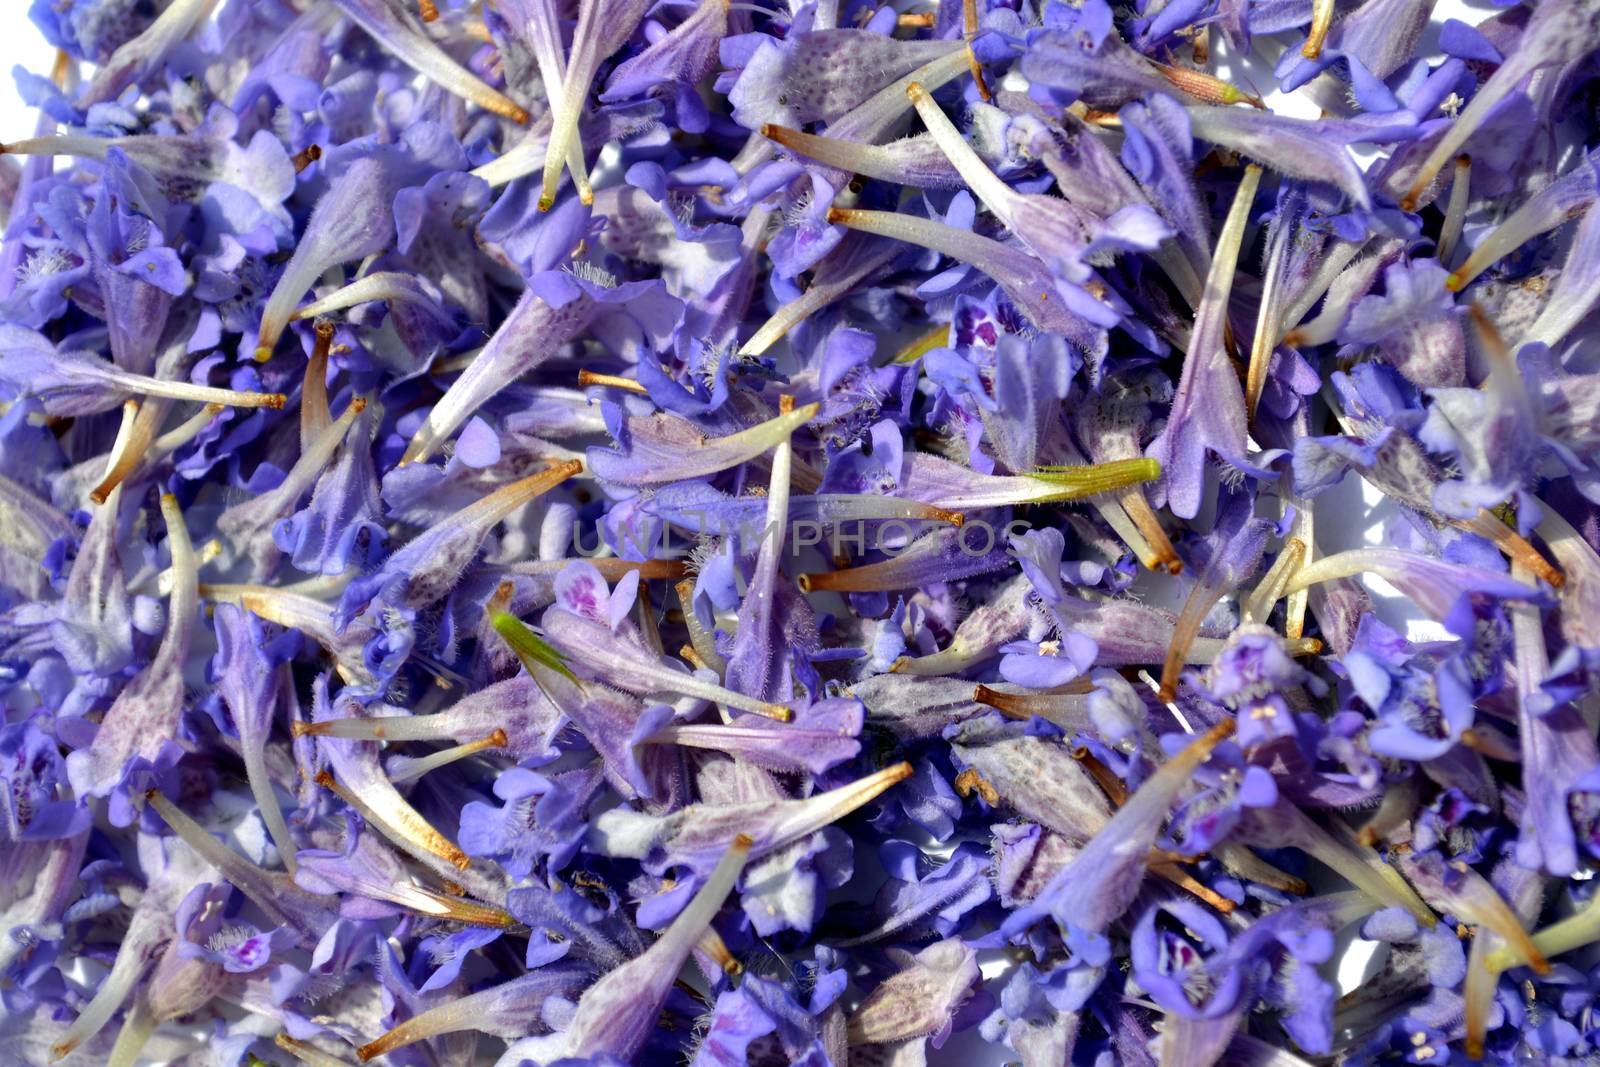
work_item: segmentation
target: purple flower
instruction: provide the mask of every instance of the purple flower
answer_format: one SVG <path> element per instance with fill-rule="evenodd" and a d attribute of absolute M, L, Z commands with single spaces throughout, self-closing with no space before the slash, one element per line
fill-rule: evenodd
<path fill-rule="evenodd" d="M 1600 374 L 1586 341 L 1600 293 L 1600 166 L 1589 94 L 1600 0 L 1550 0 L 1431 23 L 1425 0 L 1154 0 L 877 6 L 620 0 L 342 0 L 318 4 L 65 0 L 28 9 L 57 56 L 14 80 L 36 117 L 0 154 L 0 1061 L 119 1065 L 210 1050 L 218 1061 L 458 1063 L 493 1041 L 502 1067 L 538 1064 L 1210 1063 L 1574 1061 L 1595 1044 L 1587 948 L 1600 940 L 1600 906 L 1582 867 L 1600 856 Z M 1360 985 L 1340 996 L 1357 933 L 1383 945 Z"/>
<path fill-rule="evenodd" d="M 560 870 L 570 862 L 580 844 L 585 827 L 584 812 L 588 801 L 600 784 L 592 774 L 573 772 L 551 778 L 518 768 L 497 778 L 494 793 L 504 806 L 498 807 L 477 801 L 467 805 L 461 812 L 460 846 L 470 855 L 496 858 L 513 877 L 527 878 L 537 862 L 545 861 L 552 870 Z"/>
<path fill-rule="evenodd" d="M 1230 942 L 1224 926 L 1203 908 L 1183 901 L 1148 910 L 1135 927 L 1130 944 L 1134 979 L 1166 1012 L 1192 1018 L 1207 1018 L 1232 1011 L 1240 996 L 1244 974 L 1231 968 L 1215 973 L 1207 956 L 1221 955 Z M 1168 927 L 1162 920 L 1169 916 L 1181 925 L 1181 932 Z"/>
<path fill-rule="evenodd" d="M 271 959 L 275 948 L 293 943 L 295 935 L 281 927 L 265 933 L 245 924 L 230 924 L 210 933 L 202 943 L 194 941 L 191 934 L 178 949 L 183 958 L 201 960 L 214 964 L 231 974 L 248 974 L 264 968 Z"/>
<path fill-rule="evenodd" d="M 1278 738 L 1292 736 L 1295 731 L 1290 707 L 1283 691 L 1306 685 L 1314 692 L 1325 692 L 1325 686 L 1290 657 L 1281 639 L 1269 631 L 1264 632 L 1251 626 L 1240 626 L 1225 643 L 1208 673 L 1205 686 L 1210 697 L 1234 713 L 1239 721 L 1238 741 L 1247 749 Z"/>
<path fill-rule="evenodd" d="M 1125 911 L 1137 895 L 1147 857 L 1176 793 L 1185 785 L 1188 777 L 1232 729 L 1229 722 L 1192 742 L 1183 753 L 1164 764 L 1094 836 L 1086 846 L 1042 889 L 1037 899 L 1011 913 L 1000 932 L 1012 938 L 1045 916 L 1053 917 L 1062 930 L 1098 935 Z"/>
<path fill-rule="evenodd" d="M 891 841 L 884 846 L 881 858 L 894 881 L 887 883 L 880 894 L 874 910 L 882 918 L 874 928 L 850 940 L 855 943 L 867 943 L 914 930 L 930 929 L 942 936 L 950 936 L 966 913 L 986 902 L 992 895 L 982 855 L 970 846 L 959 846 L 942 865 L 929 871 L 920 850 L 908 842 Z"/>
<path fill-rule="evenodd" d="M 745 865 L 751 846 L 750 839 L 739 834 L 684 911 L 647 951 L 612 971 L 585 991 L 565 1028 L 549 1037 L 526 1038 L 513 1044 L 507 1055 L 547 1061 L 570 1055 L 588 1057 L 603 1054 L 630 1058 L 645 1040 L 680 968 L 707 930 Z"/>
<path fill-rule="evenodd" d="M 1259 179 L 1260 169 L 1247 169 L 1222 234 L 1196 312 L 1197 317 L 1184 367 L 1165 428 L 1147 452 L 1161 465 L 1168 505 L 1177 514 L 1191 519 L 1198 512 L 1203 486 L 1203 465 L 1208 452 L 1236 467 L 1246 467 L 1244 398 L 1240 385 L 1222 355 L 1222 335 L 1243 228 Z"/>
<path fill-rule="evenodd" d="M 75 791 L 81 795 L 106 797 L 119 790 L 112 812 L 123 825 L 133 818 L 126 791 L 142 789 L 138 781 L 154 767 L 173 764 L 177 730 L 184 703 L 183 665 L 191 644 L 198 598 L 195 554 L 176 499 L 168 495 L 162 497 L 162 514 L 166 518 L 174 589 L 169 603 L 166 635 L 150 664 L 119 695 L 105 715 L 91 742 L 68 756 L 67 771 Z"/>
<path fill-rule="evenodd" d="M 1277 803 L 1279 794 L 1276 780 L 1266 768 L 1246 763 L 1235 745 L 1223 744 L 1213 756 L 1214 769 L 1209 766 L 1197 775 L 1203 787 L 1176 809 L 1163 846 L 1185 854 L 1197 855 L 1209 851 L 1227 839 L 1247 808 L 1269 808 Z"/>
<path fill-rule="evenodd" d="M 1069 633 L 1060 640 L 1036 642 L 1012 642 L 999 647 L 1003 657 L 1000 663 L 1000 672 L 1007 681 L 1032 688 L 1047 689 L 1063 685 L 1084 674 L 1094 665 L 1098 648 L 1092 639 L 1080 633 Z"/>
<path fill-rule="evenodd" d="M 1419 259 L 1394 263 L 1384 271 L 1384 294 L 1366 296 L 1354 305 L 1340 338 L 1355 345 L 1374 346 L 1411 381 L 1422 387 L 1461 386 L 1466 374 L 1466 340 L 1454 301 L 1446 287 L 1446 272 L 1435 261 Z"/>

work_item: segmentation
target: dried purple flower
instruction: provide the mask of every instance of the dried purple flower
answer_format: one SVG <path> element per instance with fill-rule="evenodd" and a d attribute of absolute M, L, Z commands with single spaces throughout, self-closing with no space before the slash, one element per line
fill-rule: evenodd
<path fill-rule="evenodd" d="M 1174 0 L 1118 9 L 1100 0 L 963 1 L 924 11 L 816 0 L 780 10 L 723 0 L 342 0 L 321 4 L 39 0 L 28 13 L 59 53 L 49 76 L 14 72 L 39 119 L 0 152 L 0 1060 L 29 1067 L 171 1061 L 452 1064 L 1022 1063 L 1120 1065 L 1578 1061 L 1590 1047 L 1596 980 L 1579 969 L 1600 925 L 1586 870 L 1600 855 L 1600 376 L 1588 351 L 1600 289 L 1592 47 L 1600 0 L 1542 0 L 1456 21 L 1424 0 Z M 1386 946 L 1371 978 L 1342 998 L 1332 978 L 1353 932 Z M 1228 78 L 1211 59 L 1214 33 L 1228 37 Z"/>

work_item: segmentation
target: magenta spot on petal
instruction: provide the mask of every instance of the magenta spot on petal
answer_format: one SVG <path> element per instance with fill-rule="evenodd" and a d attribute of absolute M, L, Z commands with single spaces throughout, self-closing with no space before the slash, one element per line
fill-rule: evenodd
<path fill-rule="evenodd" d="M 599 612 L 598 596 L 593 581 L 587 578 L 580 578 L 572 583 L 565 591 L 564 595 L 567 608 L 577 614 L 594 618 Z"/>

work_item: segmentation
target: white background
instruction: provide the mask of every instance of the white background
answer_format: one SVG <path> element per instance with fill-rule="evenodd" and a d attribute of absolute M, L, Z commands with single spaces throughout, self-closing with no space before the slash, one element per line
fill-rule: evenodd
<path fill-rule="evenodd" d="M 0 34 L 0 142 L 32 136 L 35 113 L 18 99 L 11 73 L 13 67 L 20 63 L 34 73 L 49 75 L 54 59 L 54 51 L 26 14 L 28 0 L 11 0 L 12 15 L 6 18 L 4 32 Z"/>

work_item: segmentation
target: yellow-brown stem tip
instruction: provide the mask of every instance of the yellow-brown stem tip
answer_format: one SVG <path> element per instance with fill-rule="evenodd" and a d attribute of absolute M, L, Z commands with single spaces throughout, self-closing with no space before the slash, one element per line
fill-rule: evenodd
<path fill-rule="evenodd" d="M 760 129 L 761 136 L 775 143 L 788 148 L 794 148 L 798 139 L 802 136 L 801 132 L 778 124 L 764 124 Z"/>

